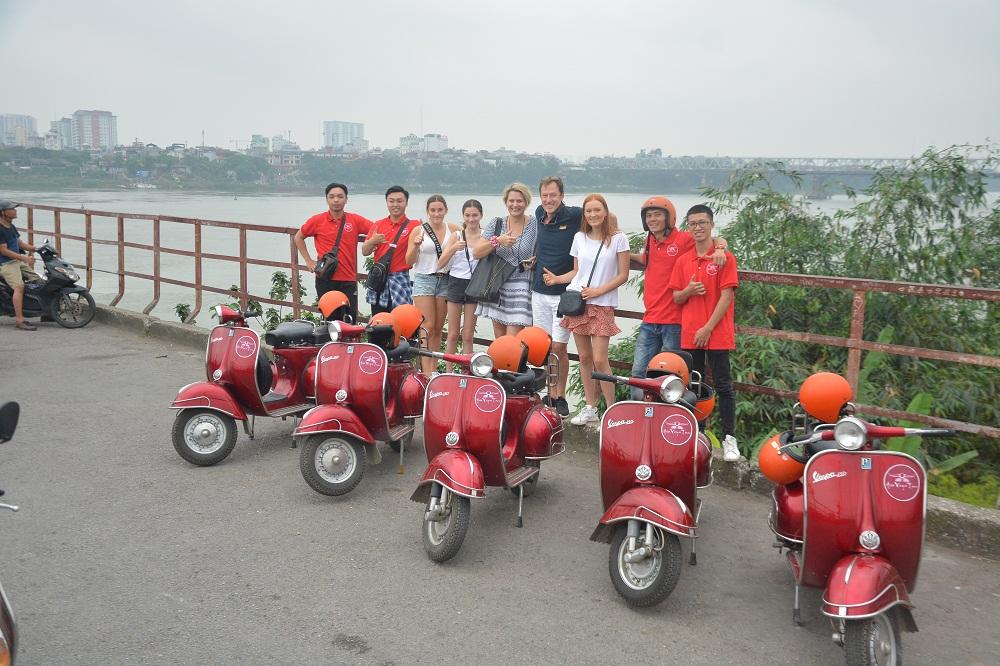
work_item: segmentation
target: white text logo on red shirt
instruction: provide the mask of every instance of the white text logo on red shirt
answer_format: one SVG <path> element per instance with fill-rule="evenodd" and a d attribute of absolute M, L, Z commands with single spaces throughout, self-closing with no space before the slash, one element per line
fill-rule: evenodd
<path fill-rule="evenodd" d="M 679 251 L 678 246 L 674 244 L 670 244 L 666 249 L 666 253 L 670 256 L 674 256 L 678 255 Z"/>
<path fill-rule="evenodd" d="M 719 268 L 715 263 L 709 263 L 706 269 L 707 274 L 712 275 L 717 275 Z"/>
<path fill-rule="evenodd" d="M 344 224 L 344 228 L 345 232 L 350 232 L 354 229 L 352 223 L 348 222 Z"/>

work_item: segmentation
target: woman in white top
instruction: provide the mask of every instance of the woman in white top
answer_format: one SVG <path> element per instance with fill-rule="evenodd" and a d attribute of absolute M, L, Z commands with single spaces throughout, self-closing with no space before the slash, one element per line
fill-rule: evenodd
<path fill-rule="evenodd" d="M 428 220 L 411 232 L 406 252 L 406 263 L 413 266 L 413 301 L 423 315 L 428 334 L 427 345 L 430 350 L 440 351 L 442 332 L 446 316 L 446 305 L 445 296 L 448 280 L 447 271 L 438 268 L 438 262 L 443 253 L 443 249 L 459 227 L 444 222 L 448 209 L 444 196 L 434 194 L 428 198 L 426 208 Z M 421 368 L 428 377 L 437 367 L 436 359 L 421 356 Z"/>
<path fill-rule="evenodd" d="M 478 200 L 470 199 L 463 204 L 463 221 L 462 230 L 452 235 L 438 262 L 438 270 L 447 270 L 449 274 L 446 294 L 448 327 L 445 351 L 452 354 L 457 351 L 459 337 L 462 341 L 462 354 L 472 354 L 476 322 L 476 303 L 467 298 L 465 292 L 473 271 L 479 260 L 474 257 L 470 248 L 480 240 L 481 236 L 482 205 Z M 451 364 L 446 364 L 447 371 L 451 372 Z"/>
<path fill-rule="evenodd" d="M 600 194 L 590 194 L 584 199 L 580 233 L 575 234 L 570 253 L 574 258 L 574 270 L 562 275 L 556 275 L 547 270 L 542 274 L 546 284 L 567 284 L 567 291 L 579 291 L 586 305 L 583 314 L 563 317 L 560 325 L 572 331 L 580 361 L 579 366 L 587 405 L 570 421 L 577 426 L 599 420 L 597 409 L 599 397 L 597 383 L 591 377 L 592 371 L 611 373 L 608 352 L 610 338 L 620 332 L 615 322 L 614 311 L 618 304 L 617 289 L 628 280 L 630 249 L 626 235 L 619 231 L 616 217 L 609 212 L 606 200 Z M 600 388 L 608 407 L 615 402 L 614 388 L 612 384 L 602 382 Z"/>

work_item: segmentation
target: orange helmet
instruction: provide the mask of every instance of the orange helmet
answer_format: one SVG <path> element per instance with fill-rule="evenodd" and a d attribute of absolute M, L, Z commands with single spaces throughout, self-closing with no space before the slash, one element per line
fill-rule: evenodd
<path fill-rule="evenodd" d="M 701 422 L 708 418 L 714 409 L 716 402 L 716 396 L 714 390 L 708 385 L 703 383 L 700 390 L 694 405 L 693 413 L 697 421 Z"/>
<path fill-rule="evenodd" d="M 504 335 L 493 341 L 489 346 L 487 352 L 492 360 L 495 369 L 518 373 L 522 371 L 527 360 L 528 348 L 521 340 L 514 336 Z"/>
<path fill-rule="evenodd" d="M 516 337 L 528 347 L 528 362 L 532 365 L 538 367 L 544 366 L 547 362 L 552 342 L 552 338 L 547 332 L 540 328 L 535 326 L 529 326 L 517 333 Z"/>
<path fill-rule="evenodd" d="M 384 327 L 391 327 L 392 330 L 391 347 L 395 347 L 399 345 L 400 339 L 400 332 L 398 327 L 392 314 L 385 312 L 381 312 L 374 315 L 369 322 L 369 329 Z"/>
<path fill-rule="evenodd" d="M 659 209 L 664 210 L 667 214 L 667 229 L 671 228 L 675 225 L 677 217 L 675 207 L 671 200 L 664 196 L 657 195 L 648 198 L 642 205 L 641 210 L 641 220 L 644 231 L 649 231 L 645 218 L 646 212 L 651 209 Z"/>
<path fill-rule="evenodd" d="M 653 357 L 648 364 L 646 372 L 646 378 L 652 378 L 659 377 L 670 374 L 678 376 L 682 381 L 684 386 L 687 387 L 689 382 L 689 370 L 687 364 L 683 358 L 676 354 L 671 352 L 661 352 Z"/>
<path fill-rule="evenodd" d="M 807 414 L 824 423 L 833 423 L 837 421 L 843 408 L 852 396 L 852 390 L 846 379 L 837 374 L 829 372 L 820 372 L 812 375 L 803 382 L 799 390 L 799 402 Z"/>
<path fill-rule="evenodd" d="M 763 475 L 776 484 L 786 485 L 797 481 L 802 475 L 804 468 L 804 464 L 800 463 L 781 451 L 780 447 L 788 441 L 791 431 L 785 431 L 770 438 L 763 443 L 758 454 L 758 465 Z"/>
<path fill-rule="evenodd" d="M 334 290 L 324 293 L 319 299 L 318 306 L 324 319 L 330 320 L 338 309 L 348 306 L 350 302 L 348 298 L 343 292 Z"/>
<path fill-rule="evenodd" d="M 391 312 L 399 329 L 399 334 L 404 337 L 409 339 L 414 337 L 424 320 L 424 317 L 418 307 L 412 304 L 402 304 L 395 307 Z"/>

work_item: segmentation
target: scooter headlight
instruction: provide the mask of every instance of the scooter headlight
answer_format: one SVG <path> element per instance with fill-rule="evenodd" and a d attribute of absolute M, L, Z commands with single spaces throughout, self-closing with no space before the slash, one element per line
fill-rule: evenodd
<path fill-rule="evenodd" d="M 479 352 L 472 356 L 470 363 L 470 370 L 473 375 L 483 378 L 490 376 L 494 368 L 492 359 L 487 353 Z"/>
<path fill-rule="evenodd" d="M 685 389 L 683 381 L 677 375 L 668 375 L 662 379 L 660 387 L 660 396 L 663 401 L 667 403 L 676 403 L 683 397 Z"/>
<path fill-rule="evenodd" d="M 865 443 L 867 439 L 867 429 L 865 425 L 861 420 L 854 417 L 844 417 L 834 426 L 834 439 L 839 446 L 843 449 L 853 451 L 860 449 Z"/>
<path fill-rule="evenodd" d="M 73 268 L 69 267 L 56 265 L 57 266 L 53 266 L 53 270 L 69 279 L 76 282 L 79 278 L 79 276 Z"/>
<path fill-rule="evenodd" d="M 341 334 L 340 321 L 332 321 L 328 323 L 328 331 L 331 342 L 336 342 L 340 340 Z"/>

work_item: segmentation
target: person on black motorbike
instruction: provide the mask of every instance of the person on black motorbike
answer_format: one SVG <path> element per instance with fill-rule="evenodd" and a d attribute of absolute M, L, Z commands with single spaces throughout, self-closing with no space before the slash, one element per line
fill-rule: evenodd
<path fill-rule="evenodd" d="M 16 328 L 28 331 L 36 331 L 36 327 L 25 320 L 23 311 L 24 281 L 42 281 L 41 277 L 33 271 L 35 246 L 22 240 L 13 222 L 17 215 L 16 207 L 20 204 L 7 200 L 1 200 L 0 205 L 0 261 L 0 276 L 13 290 L 12 301 L 15 314 Z"/>

